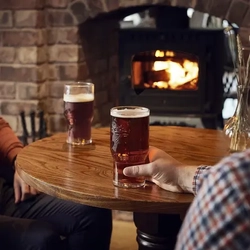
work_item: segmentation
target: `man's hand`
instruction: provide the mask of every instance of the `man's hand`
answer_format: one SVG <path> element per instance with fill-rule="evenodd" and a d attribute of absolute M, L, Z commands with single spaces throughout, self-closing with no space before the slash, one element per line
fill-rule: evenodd
<path fill-rule="evenodd" d="M 150 147 L 149 152 L 149 162 L 150 163 L 136 166 L 126 167 L 123 171 L 124 175 L 131 177 L 145 176 L 147 178 L 162 188 L 169 191 L 176 192 L 192 192 L 192 185 L 193 179 L 197 166 L 186 166 L 169 155 L 165 152 L 161 150 L 154 147 Z"/>
<path fill-rule="evenodd" d="M 14 187 L 15 203 L 20 203 L 18 202 L 23 201 L 32 197 L 40 193 L 35 189 L 31 187 L 24 182 L 19 175 L 17 171 L 15 171 L 14 178 Z"/>

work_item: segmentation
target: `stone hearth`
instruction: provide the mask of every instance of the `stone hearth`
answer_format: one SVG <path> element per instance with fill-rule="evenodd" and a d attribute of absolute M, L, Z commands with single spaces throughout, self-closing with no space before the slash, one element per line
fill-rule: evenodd
<path fill-rule="evenodd" d="M 22 109 L 28 114 L 32 110 L 42 109 L 45 111 L 49 132 L 65 131 L 63 112 L 63 104 L 62 100 L 64 83 L 79 80 L 91 79 L 95 84 L 95 118 L 93 126 L 106 126 L 109 122 L 109 109 L 117 103 L 118 64 L 116 31 L 118 27 L 118 20 L 147 6 L 162 4 L 190 8 L 226 19 L 240 26 L 240 35 L 244 46 L 249 48 L 250 22 L 250 0 L 119 0 L 8 0 L 0 0 L 0 115 L 6 119 L 17 133 L 21 133 L 22 129 L 19 114 Z"/>

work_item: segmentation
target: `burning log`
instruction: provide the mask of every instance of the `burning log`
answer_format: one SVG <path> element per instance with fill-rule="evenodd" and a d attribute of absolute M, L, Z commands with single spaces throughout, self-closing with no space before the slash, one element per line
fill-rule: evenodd
<path fill-rule="evenodd" d="M 165 71 L 167 70 L 161 70 L 157 71 L 147 71 L 143 72 L 144 83 L 145 82 L 149 82 L 147 83 L 153 82 L 157 82 L 161 81 L 168 82 L 170 80 L 170 76 L 168 72 Z"/>
<path fill-rule="evenodd" d="M 185 83 L 181 84 L 182 85 L 172 86 L 170 83 L 170 89 L 181 90 L 197 90 L 198 88 L 197 84 L 198 80 L 198 78 L 194 79 L 193 79 Z"/>

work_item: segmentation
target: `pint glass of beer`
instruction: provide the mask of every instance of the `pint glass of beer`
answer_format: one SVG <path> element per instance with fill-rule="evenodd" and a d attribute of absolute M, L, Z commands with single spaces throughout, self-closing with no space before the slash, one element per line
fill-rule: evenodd
<path fill-rule="evenodd" d="M 91 124 L 93 119 L 94 111 L 94 84 L 87 82 L 77 82 L 70 84 L 66 84 L 64 90 L 64 115 L 66 119 L 68 124 L 68 128 L 67 143 L 74 145 L 86 145 L 92 143 L 91 132 Z"/>
<path fill-rule="evenodd" d="M 113 160 L 114 171 L 113 172 L 113 183 L 115 186 L 129 188 L 134 188 L 143 186 L 145 183 L 145 178 L 133 178 L 123 175 L 123 169 L 128 166 L 144 164 L 146 161 L 148 155 L 149 145 L 149 116 L 150 112 L 148 108 L 143 107 L 133 106 L 119 106 L 111 109 L 110 113 L 111 117 L 110 140 L 110 147 Z"/>

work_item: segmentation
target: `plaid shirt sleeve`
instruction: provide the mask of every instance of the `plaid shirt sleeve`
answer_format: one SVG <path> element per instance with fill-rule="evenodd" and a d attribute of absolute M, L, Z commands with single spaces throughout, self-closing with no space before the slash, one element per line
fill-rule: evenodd
<path fill-rule="evenodd" d="M 206 166 L 198 168 L 194 180 L 194 192 L 196 196 L 188 211 L 178 236 L 178 238 L 175 250 L 241 250 L 250 249 L 250 150 L 246 150 L 245 152 L 232 154 L 232 155 L 222 160 L 221 162 L 207 170 Z"/>
<path fill-rule="evenodd" d="M 208 174 L 211 167 L 212 166 L 199 166 L 196 171 L 195 174 L 194 178 L 193 179 L 193 191 L 194 195 L 196 195 L 201 186 L 203 180 L 206 175 Z"/>

